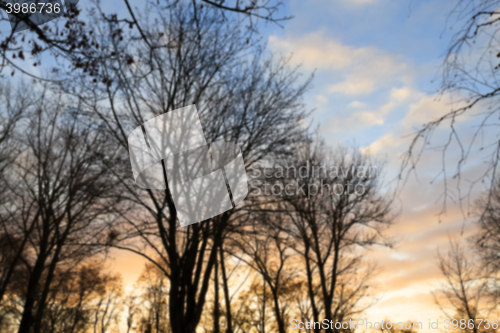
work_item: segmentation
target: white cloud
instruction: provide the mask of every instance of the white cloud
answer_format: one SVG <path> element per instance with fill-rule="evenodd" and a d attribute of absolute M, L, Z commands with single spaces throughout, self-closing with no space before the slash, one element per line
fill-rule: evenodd
<path fill-rule="evenodd" d="M 372 93 L 375 89 L 376 85 L 376 81 L 372 78 L 366 76 L 360 75 L 349 75 L 343 83 L 335 84 L 330 86 L 330 91 L 340 93 L 347 95 L 366 95 Z"/>
<path fill-rule="evenodd" d="M 363 148 L 362 151 L 369 154 L 376 155 L 385 150 L 384 152 L 386 152 L 386 150 L 391 150 L 387 148 L 399 148 L 401 145 L 400 139 L 396 137 L 393 133 L 389 133 L 385 135 L 377 139 L 377 140 L 367 147 Z"/>
<path fill-rule="evenodd" d="M 402 107 L 401 111 L 406 113 L 403 119 L 398 123 L 396 128 L 386 132 L 386 135 L 380 137 L 370 145 L 364 149 L 373 153 L 378 153 L 396 148 L 402 149 L 408 147 L 415 133 L 415 129 L 428 122 L 437 119 L 450 111 L 452 107 L 450 103 L 441 98 L 436 97 L 438 96 L 427 95 L 419 91 L 408 88 L 392 89 L 389 101 L 377 110 L 371 113 L 379 115 L 377 116 L 382 118 L 389 114 L 396 107 Z M 454 104 L 453 108 L 456 108 L 458 104 Z"/>
<path fill-rule="evenodd" d="M 296 38 L 288 38 L 282 39 L 276 36 L 271 36 L 268 41 L 272 49 L 285 54 L 293 54 L 292 60 L 310 70 L 317 69 L 323 72 L 327 71 L 336 74 L 331 76 L 332 82 L 328 86 L 329 91 L 353 96 L 370 94 L 379 89 L 393 86 L 397 83 L 407 85 L 413 80 L 412 67 L 407 64 L 398 56 L 370 46 L 366 47 L 355 47 L 344 44 L 328 37 L 321 31 Z"/>
<path fill-rule="evenodd" d="M 390 91 L 387 102 L 376 109 L 371 110 L 367 108 L 366 104 L 358 101 L 354 101 L 347 105 L 348 107 L 356 110 L 348 118 L 339 119 L 338 117 L 331 121 L 330 129 L 336 132 L 355 129 L 366 128 L 377 125 L 381 126 L 385 124 L 386 117 L 396 110 L 396 108 L 401 107 L 406 108 L 408 104 L 422 97 L 422 94 L 408 87 L 403 87 L 401 88 L 394 88 Z"/>
<path fill-rule="evenodd" d="M 315 95 L 316 100 L 318 103 L 325 104 L 329 101 L 328 100 L 324 95 L 318 94 L 319 95 Z"/>
<path fill-rule="evenodd" d="M 366 106 L 366 104 L 362 102 L 358 101 L 354 101 L 350 103 L 349 102 L 348 107 L 353 108 L 362 108 Z"/>
<path fill-rule="evenodd" d="M 272 49 L 276 51 L 288 53 L 293 53 L 292 61 L 303 64 L 305 68 L 310 69 L 319 68 L 333 70 L 339 70 L 352 64 L 352 55 L 357 51 L 354 48 L 344 45 L 337 41 L 326 38 L 322 32 L 313 33 L 297 38 L 293 38 L 281 39 L 274 35 L 269 37 L 269 42 Z"/>
<path fill-rule="evenodd" d="M 431 96 L 427 95 L 422 97 L 419 101 L 409 106 L 409 110 L 404 119 L 403 124 L 406 129 L 409 129 L 413 126 L 418 126 L 433 120 L 435 120 L 444 115 L 452 110 L 450 103 L 445 101 L 441 98 L 435 96 Z M 454 104 L 453 108 L 456 108 L 458 104 Z"/>

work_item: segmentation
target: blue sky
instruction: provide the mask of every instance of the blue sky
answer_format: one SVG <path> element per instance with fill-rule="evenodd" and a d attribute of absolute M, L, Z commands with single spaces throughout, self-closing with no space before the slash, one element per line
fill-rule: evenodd
<path fill-rule="evenodd" d="M 303 73 L 315 72 L 314 87 L 308 96 L 307 103 L 318 111 L 313 115 L 315 124 L 321 124 L 322 135 L 331 142 L 354 140 L 362 146 L 371 144 L 391 127 L 399 125 L 405 114 L 404 109 L 408 107 L 401 99 L 409 103 L 416 94 L 429 94 L 437 91 L 439 78 L 438 71 L 450 38 L 450 31 L 446 27 L 446 16 L 451 9 L 452 1 L 441 1 L 338 0 L 332 1 L 323 0 L 301 1 L 291 0 L 282 10 L 282 15 L 293 15 L 294 19 L 284 23 L 284 29 L 268 23 L 263 32 L 268 39 L 270 49 L 285 54 L 293 53 L 295 62 L 303 65 Z M 364 126 L 352 126 L 352 123 L 367 122 L 368 112 L 372 113 L 385 106 L 391 110 L 381 111 L 383 118 L 379 116 Z M 392 93 L 398 95 L 399 88 L 399 102 L 389 105 Z M 365 116 L 347 121 L 351 116 L 364 111 Z M 347 127 L 339 119 L 346 121 Z M 303 48 L 309 48 L 308 54 Z M 339 126 L 345 130 L 339 132 Z M 331 123 L 336 121 L 340 126 Z"/>

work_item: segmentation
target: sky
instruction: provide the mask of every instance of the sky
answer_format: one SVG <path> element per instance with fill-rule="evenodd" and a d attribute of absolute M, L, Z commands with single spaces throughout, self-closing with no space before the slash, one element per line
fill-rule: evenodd
<path fill-rule="evenodd" d="M 399 170 L 402 155 L 408 148 L 415 128 L 449 111 L 451 107 L 447 98 L 436 94 L 439 84 L 439 72 L 452 32 L 447 27 L 446 19 L 455 1 L 449 0 L 288 0 L 280 12 L 283 16 L 292 15 L 293 19 L 281 23 L 282 27 L 272 23 L 263 26 L 261 32 L 271 52 L 290 57 L 292 65 L 300 65 L 304 78 L 314 72 L 313 86 L 304 99 L 307 107 L 314 110 L 308 120 L 313 129 L 317 126 L 321 136 L 329 146 L 334 147 L 340 144 L 355 144 L 364 151 L 387 160 L 384 179 L 389 189 Z M 445 215 L 440 215 L 442 204 L 440 199 L 443 189 L 442 181 L 432 182 L 441 167 L 441 153 L 431 150 L 423 155 L 416 172 L 408 181 L 398 197 L 396 208 L 400 213 L 395 224 L 387 233 L 398 241 L 394 248 L 373 247 L 366 255 L 366 260 L 377 263 L 379 273 L 374 282 L 374 292 L 378 302 L 367 310 L 364 317 L 373 322 L 388 319 L 395 321 L 416 320 L 427 324 L 428 320 L 444 319 L 430 292 L 442 281 L 437 264 L 437 251 L 446 252 L 450 238 L 465 239 L 473 233 L 476 227 L 472 220 L 464 220 L 464 214 L 456 203 L 448 204 Z M 132 253 L 114 253 L 110 268 L 122 273 L 126 286 L 131 288 L 141 273 L 144 263 Z M 464 172 L 472 177 L 477 174 L 480 167 L 474 163 Z M 451 153 L 448 157 L 451 165 L 458 158 Z M 443 132 L 437 131 L 436 140 L 442 139 Z M 0 29 L 11 29 L 6 25 Z"/>
<path fill-rule="evenodd" d="M 449 111 L 451 107 L 447 97 L 438 95 L 440 68 L 453 31 L 447 27 L 447 16 L 454 2 L 449 0 L 432 1 L 388 0 L 290 0 L 282 12 L 295 16 L 283 28 L 267 26 L 265 31 L 270 50 L 285 55 L 292 55 L 292 64 L 301 64 L 304 75 L 314 71 L 313 87 L 306 97 L 306 104 L 314 110 L 309 123 L 313 126 L 319 126 L 319 132 L 329 146 L 354 143 L 363 150 L 387 160 L 386 181 L 397 176 L 401 161 L 401 155 L 407 150 L 415 128 Z M 464 213 L 456 203 L 449 203 L 445 214 L 439 214 L 442 210 L 441 196 L 444 187 L 441 181 L 432 182 L 441 167 L 441 152 L 431 151 L 423 155 L 415 176 L 410 178 L 397 199 L 401 213 L 388 234 L 398 240 L 394 249 L 378 247 L 367 252 L 366 259 L 378 263 L 379 271 L 376 281 L 377 303 L 366 311 L 365 317 L 372 322 L 388 318 L 392 321 L 416 320 L 424 323 L 424 333 L 428 320 L 444 319 L 430 292 L 442 282 L 437 263 L 437 251 L 446 252 L 450 238 L 464 240 L 472 234 L 477 226 L 469 219 L 464 219 Z M 472 163 L 466 171 L 471 178 L 478 172 L 480 166 Z M 457 159 L 452 148 L 447 160 L 452 164 Z M 441 140 L 446 131 L 437 130 L 436 141 Z M 461 124 L 468 131 L 468 124 Z"/>

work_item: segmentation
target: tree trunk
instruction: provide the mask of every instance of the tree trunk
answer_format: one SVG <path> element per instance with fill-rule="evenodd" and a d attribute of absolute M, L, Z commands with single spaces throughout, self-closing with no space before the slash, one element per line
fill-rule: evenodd
<path fill-rule="evenodd" d="M 24 237 L 22 242 L 16 252 L 16 255 L 11 264 L 8 270 L 0 288 L 0 303 L 1 303 L 6 290 L 18 262 L 21 257 L 27 242 L 36 222 L 39 217 L 39 209 L 33 219 L 33 221 L 30 226 L 28 230 L 24 233 Z"/>
<path fill-rule="evenodd" d="M 309 248 L 310 247 L 306 246 L 304 256 L 306 267 L 307 282 L 309 298 L 310 301 L 313 314 L 313 321 L 315 322 L 319 322 L 319 312 L 316 303 L 313 285 L 313 281 L 312 272 L 308 256 L 309 254 Z M 313 330 L 315 333 L 319 333 L 321 329 L 314 327 Z"/>
<path fill-rule="evenodd" d="M 67 233 L 62 237 L 64 238 L 58 244 L 48 270 L 47 277 L 44 284 L 44 288 L 41 296 L 39 300 L 34 322 L 33 324 L 34 328 L 34 333 L 40 333 L 42 320 L 48 296 L 50 290 L 50 286 L 54 277 L 56 266 L 59 260 L 59 256 L 62 249 L 62 245 L 65 241 Z"/>
<path fill-rule="evenodd" d="M 225 266 L 225 262 L 223 250 L 223 249 L 222 245 L 219 250 L 222 276 L 223 285 L 225 301 L 226 313 L 226 323 L 227 327 L 226 329 L 226 333 L 231 333 L 233 332 L 232 327 L 232 320 L 231 303 L 228 284 L 228 280 L 226 274 Z"/>
<path fill-rule="evenodd" d="M 279 303 L 279 296 L 276 289 L 273 289 L 272 291 L 274 302 L 274 307 L 276 320 L 278 325 L 278 329 L 279 333 L 286 333 L 285 325 L 281 311 Z"/>
<path fill-rule="evenodd" d="M 219 295 L 218 274 L 218 261 L 216 258 L 214 268 L 214 299 L 213 320 L 213 333 L 219 333 L 220 331 L 219 323 L 220 323 L 219 299 Z"/>
<path fill-rule="evenodd" d="M 43 254 L 40 254 L 38 258 L 31 274 L 30 275 L 27 291 L 24 303 L 24 307 L 18 331 L 18 333 L 29 333 L 34 320 L 33 315 L 34 303 L 35 305 L 37 291 L 44 267 L 45 262 Z"/>

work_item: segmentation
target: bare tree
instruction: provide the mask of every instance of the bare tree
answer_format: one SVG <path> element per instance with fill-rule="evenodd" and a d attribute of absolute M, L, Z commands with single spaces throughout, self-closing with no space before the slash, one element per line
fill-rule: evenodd
<path fill-rule="evenodd" d="M 102 333 L 112 332 L 112 328 L 118 327 L 119 321 L 120 301 L 122 294 L 121 280 L 119 276 L 103 273 L 102 263 L 90 263 L 79 267 L 69 272 L 61 272 L 56 275 L 52 284 L 51 289 L 42 323 L 41 332 L 80 333 L 85 333 L 90 331 Z"/>
<path fill-rule="evenodd" d="M 109 59 L 101 65 L 105 74 L 102 81 L 96 82 L 79 77 L 63 88 L 80 98 L 90 118 L 106 126 L 123 153 L 127 154 L 127 134 L 148 119 L 186 105 L 196 104 L 208 142 L 222 140 L 235 143 L 240 146 L 247 166 L 266 155 L 283 154 L 290 151 L 289 143 L 300 139 L 306 129 L 301 122 L 306 113 L 300 100 L 309 82 L 300 83 L 298 70 L 289 68 L 286 60 L 266 58 L 260 46 L 250 39 L 251 33 L 241 27 L 240 22 L 223 18 L 212 8 L 199 8 L 195 3 L 179 4 L 166 13 L 152 0 L 145 15 L 137 19 L 146 38 L 129 39 L 126 45 L 109 42 L 103 52 L 132 55 L 128 62 L 120 58 Z M 169 318 L 173 332 L 193 332 L 201 318 L 214 267 L 227 234 L 233 231 L 247 213 L 243 206 L 205 222 L 178 229 L 177 214 L 169 191 L 140 190 L 130 181 L 131 173 L 122 173 L 122 196 L 126 196 L 137 208 L 134 219 L 127 218 L 128 242 L 116 246 L 143 256 L 162 270 L 169 280 Z M 108 21 L 96 23 L 96 31 L 100 30 L 102 40 L 113 40 Z M 155 253 L 154 258 L 146 253 Z"/>
<path fill-rule="evenodd" d="M 298 153 L 294 160 L 286 162 L 280 168 L 286 172 L 293 172 L 282 186 L 286 190 L 294 187 L 294 191 L 283 191 L 287 204 L 280 209 L 288 215 L 291 222 L 287 230 L 294 240 L 293 247 L 303 259 L 307 281 L 307 288 L 314 321 L 320 321 L 320 316 L 327 320 L 340 321 L 351 318 L 359 314 L 369 305 L 368 281 L 374 272 L 374 267 L 364 264 L 359 249 L 375 245 L 391 245 L 390 240 L 383 235 L 383 231 L 390 226 L 395 216 L 391 211 L 392 203 L 392 196 L 390 192 L 383 194 L 380 187 L 382 182 L 378 177 L 383 166 L 357 150 L 340 147 L 330 158 L 321 144 L 307 144 L 297 148 Z M 305 174 L 300 170 L 308 170 Z"/>
<path fill-rule="evenodd" d="M 442 67 L 440 94 L 452 101 L 449 111 L 434 119 L 430 119 L 417 130 L 409 148 L 403 159 L 400 177 L 405 178 L 414 171 L 424 152 L 434 150 L 442 152 L 442 168 L 436 172 L 436 179 L 441 179 L 445 185 L 441 197 L 444 213 L 449 202 L 458 202 L 464 210 L 464 215 L 468 216 L 476 191 L 492 190 L 498 181 L 498 163 L 500 159 L 500 146 L 497 133 L 499 108 L 498 103 L 500 88 L 498 83 L 499 53 L 499 43 L 498 36 L 500 24 L 499 0 L 456 0 L 447 20 L 447 25 L 455 31 L 448 47 Z M 485 163 L 480 166 L 476 165 L 477 174 L 466 174 L 465 169 L 480 160 Z"/>
<path fill-rule="evenodd" d="M 233 318 L 234 327 L 233 328 L 234 332 L 246 332 L 254 330 L 260 333 L 264 333 L 268 331 L 269 322 L 271 321 L 267 307 L 269 306 L 268 301 L 269 294 L 264 280 L 260 274 L 253 274 L 248 286 L 239 293 L 232 305 L 238 310 L 234 311 Z"/>
<path fill-rule="evenodd" d="M 466 328 L 462 331 L 476 333 L 484 330 L 485 325 L 479 326 L 476 320 L 482 318 L 488 309 L 485 302 L 487 299 L 487 275 L 481 268 L 480 263 L 476 262 L 465 254 L 463 248 L 456 241 L 450 241 L 451 248 L 446 256 L 438 254 L 439 263 L 439 267 L 445 279 L 445 281 L 440 289 L 434 292 L 434 298 L 447 318 L 454 318 L 460 320 L 465 319 L 467 323 Z"/>
<path fill-rule="evenodd" d="M 110 274 L 102 276 L 102 280 L 105 285 L 104 289 L 96 299 L 95 305 L 93 327 L 94 332 L 104 333 L 118 331 L 121 324 L 121 315 L 123 308 L 122 304 L 123 298 L 123 291 L 121 277 L 117 275 Z"/>
<path fill-rule="evenodd" d="M 500 186 L 496 185 L 494 189 L 486 195 L 481 198 L 477 201 L 478 210 L 480 213 L 479 225 L 480 229 L 476 238 L 475 241 L 481 253 L 484 264 L 496 272 L 500 272 L 500 206 Z"/>
<path fill-rule="evenodd" d="M 138 285 L 142 287 L 142 295 L 140 295 L 142 312 L 141 318 L 137 324 L 140 328 L 140 332 L 159 333 L 166 333 L 170 332 L 168 312 L 168 291 L 169 283 L 164 273 L 155 266 L 151 264 L 146 264 L 145 268 L 138 281 Z"/>
<path fill-rule="evenodd" d="M 270 302 L 274 311 L 274 318 L 278 332 L 283 333 L 287 332 L 289 313 L 292 307 L 291 303 L 295 301 L 295 295 L 298 288 L 302 285 L 298 280 L 297 265 L 290 264 L 295 253 L 291 247 L 287 239 L 289 236 L 284 230 L 286 215 L 278 213 L 260 212 L 256 211 L 252 214 L 253 224 L 251 228 L 247 228 L 245 233 L 235 239 L 233 247 L 237 247 L 240 253 L 233 253 L 237 258 L 246 262 L 248 266 L 262 276 L 263 281 L 265 282 L 262 292 L 264 293 L 269 289 Z"/>
<path fill-rule="evenodd" d="M 479 229 L 473 237 L 471 247 L 478 252 L 481 263 L 481 269 L 484 273 L 488 281 L 487 286 L 487 291 L 491 304 L 498 305 L 500 298 L 500 224 L 499 208 L 500 198 L 499 185 L 497 184 L 493 190 L 486 193 L 476 201 Z"/>
<path fill-rule="evenodd" d="M 17 155 L 14 161 L 3 176 L 2 182 L 9 193 L 8 200 L 2 207 L 1 221 L 4 239 L 12 246 L 18 244 L 16 257 L 22 264 L 26 284 L 22 289 L 22 314 L 19 326 L 19 332 L 40 332 L 44 313 L 54 276 L 59 271 L 73 267 L 80 261 L 92 256 L 99 248 L 88 248 L 91 243 L 105 242 L 109 234 L 109 224 L 113 221 L 114 211 L 119 209 L 119 198 L 116 194 L 116 181 L 103 161 L 119 168 L 116 155 L 103 131 L 99 131 L 93 124 L 82 121 L 75 109 L 69 108 L 60 95 L 54 95 L 43 89 L 38 95 L 38 104 L 36 109 L 26 117 L 26 121 L 18 126 L 14 136 L 17 147 Z M 37 90 L 33 87 L 32 94 L 37 94 Z M 17 260 L 10 265 L 19 265 Z"/>
<path fill-rule="evenodd" d="M 250 295 L 242 291 L 248 287 L 248 279 L 252 276 L 252 272 L 244 262 L 231 254 L 238 247 L 234 242 L 229 239 L 224 242 L 224 248 L 220 247 L 218 259 L 214 266 L 214 275 L 212 287 L 209 292 L 207 299 L 206 309 L 200 321 L 200 327 L 202 327 L 207 331 L 214 331 L 218 330 L 226 333 L 233 332 L 238 332 L 242 327 L 237 323 L 238 319 L 234 319 L 235 316 L 240 319 L 248 303 L 244 304 L 238 301 Z M 237 233 L 234 237 L 238 237 Z"/>
<path fill-rule="evenodd" d="M 12 236 L 12 238 L 6 231 L 6 208 L 11 194 L 5 181 L 9 169 L 15 161 L 15 157 L 18 146 L 14 139 L 13 134 L 16 126 L 25 114 L 31 111 L 34 105 L 33 100 L 26 91 L 19 89 L 13 89 L 9 86 L 1 85 L 0 90 L 0 126 L 0 227 L 0 234 L 2 250 L 0 253 L 0 304 L 2 304 L 2 299 L 13 276 L 19 273 L 19 269 L 21 264 L 20 257 L 24 250 L 27 240 Z"/>
<path fill-rule="evenodd" d="M 0 73 L 12 75 L 19 72 L 30 77 L 43 80 L 62 81 L 60 75 L 68 70 L 66 65 L 70 65 L 71 70 L 81 70 L 80 74 L 95 78 L 99 78 L 101 71 L 100 63 L 106 58 L 118 56 L 115 54 L 104 54 L 100 52 L 102 44 L 95 37 L 95 31 L 89 27 L 89 15 L 85 15 L 81 8 L 82 2 L 77 6 L 73 0 L 65 0 L 60 10 L 61 16 L 51 22 L 46 23 L 40 26 L 34 23 L 29 14 L 12 10 L 10 1 L 0 1 L 0 21 L 15 20 L 29 29 L 15 33 L 17 24 L 10 33 L 0 33 Z M 280 15 L 279 9 L 282 5 L 282 0 L 243 0 L 231 1 L 209 0 L 166 0 L 157 2 L 159 8 L 162 12 L 167 13 L 177 6 L 189 3 L 202 10 L 204 6 L 217 11 L 219 15 L 229 19 L 237 17 L 243 22 L 247 22 L 249 30 L 256 31 L 259 20 L 276 23 L 289 19 L 290 17 Z M 115 3 L 125 9 L 123 17 L 118 16 L 119 9 L 114 12 L 104 12 L 98 1 L 92 1 L 90 12 L 97 12 L 108 20 L 114 23 L 113 35 L 116 41 L 129 37 L 124 32 L 131 29 L 147 42 L 148 38 L 137 20 L 140 11 L 128 0 Z M 59 60 L 65 59 L 55 67 L 58 73 L 49 77 L 42 77 L 27 69 L 25 65 L 41 66 L 43 54 L 48 54 Z M 121 54 L 122 59 L 128 59 L 128 54 Z"/>

